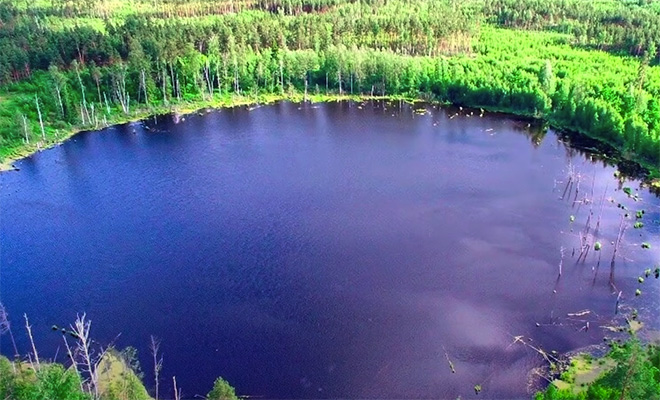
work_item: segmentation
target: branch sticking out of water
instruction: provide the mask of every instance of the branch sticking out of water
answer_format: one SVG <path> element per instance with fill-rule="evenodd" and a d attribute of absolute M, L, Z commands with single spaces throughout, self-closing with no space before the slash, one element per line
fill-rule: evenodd
<path fill-rule="evenodd" d="M 443 345 L 443 347 L 444 353 L 448 363 L 451 371 L 452 373 L 456 373 L 456 371 L 454 365 L 449 356 L 448 353 L 444 347 Z"/>

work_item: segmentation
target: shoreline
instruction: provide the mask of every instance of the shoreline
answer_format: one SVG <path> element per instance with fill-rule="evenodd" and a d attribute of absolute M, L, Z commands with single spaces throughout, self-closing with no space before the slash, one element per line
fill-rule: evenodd
<path fill-rule="evenodd" d="M 235 95 L 219 97 L 209 100 L 201 100 L 188 103 L 184 102 L 165 106 L 159 106 L 139 109 L 128 115 L 118 113 L 108 120 L 106 124 L 101 124 L 97 127 L 89 126 L 72 126 L 66 129 L 61 133 L 52 138 L 43 146 L 38 142 L 22 145 L 14 150 L 0 162 L 0 173 L 18 170 L 13 164 L 40 152 L 58 146 L 78 134 L 83 132 L 96 131 L 128 123 L 140 121 L 159 115 L 178 114 L 182 116 L 193 114 L 205 109 L 221 110 L 234 107 L 247 106 L 258 104 L 269 105 L 281 101 L 288 101 L 296 103 L 303 102 L 305 95 L 298 93 L 290 93 L 286 94 L 263 94 L 256 97 Z M 327 102 L 377 100 L 403 100 L 407 102 L 413 102 L 413 100 L 402 96 L 373 96 L 342 94 L 309 94 L 306 100 L 312 103 L 323 103 Z"/>
<path fill-rule="evenodd" d="M 102 126 L 92 127 L 71 126 L 42 147 L 39 142 L 18 147 L 0 163 L 0 173 L 19 170 L 12 164 L 40 152 L 57 146 L 68 140 L 79 133 L 100 130 L 115 126 L 147 119 L 157 115 L 178 114 L 182 116 L 196 113 L 205 109 L 218 110 L 258 104 L 268 105 L 281 101 L 289 101 L 297 104 L 305 101 L 305 96 L 301 93 L 295 92 L 282 94 L 262 94 L 256 97 L 238 95 L 220 96 L 214 99 L 180 103 L 139 109 L 135 111 L 130 115 L 118 114 L 114 116 Z M 559 134 L 574 139 L 586 139 L 594 141 L 604 148 L 596 148 L 597 152 L 616 164 L 626 163 L 639 171 L 636 177 L 640 179 L 651 188 L 656 190 L 660 190 L 660 166 L 653 166 L 644 160 L 632 158 L 624 156 L 622 151 L 612 144 L 587 132 L 567 128 L 541 116 L 518 112 L 514 110 L 480 106 L 474 106 L 464 105 L 468 108 L 481 109 L 493 113 L 499 113 L 521 118 L 528 118 L 545 123 Z M 308 94 L 307 101 L 314 103 L 321 103 L 347 101 L 366 101 L 370 100 L 403 101 L 410 104 L 420 102 L 443 106 L 460 106 L 455 104 L 439 102 L 432 99 L 414 98 L 398 95 L 375 96 L 358 94 Z"/>

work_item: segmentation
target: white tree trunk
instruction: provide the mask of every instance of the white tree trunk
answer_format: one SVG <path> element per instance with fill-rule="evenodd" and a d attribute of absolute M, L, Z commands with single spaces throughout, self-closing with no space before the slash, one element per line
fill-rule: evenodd
<path fill-rule="evenodd" d="M 41 130 L 42 135 L 42 139 L 44 142 L 44 144 L 46 140 L 44 127 L 43 120 L 40 108 L 38 96 L 35 95 L 36 108 L 37 108 L 39 119 Z"/>
<path fill-rule="evenodd" d="M 29 138 L 28 130 L 27 125 L 27 119 L 24 114 L 23 116 L 22 114 L 23 125 L 25 138 L 25 142 L 28 144 L 30 143 Z"/>

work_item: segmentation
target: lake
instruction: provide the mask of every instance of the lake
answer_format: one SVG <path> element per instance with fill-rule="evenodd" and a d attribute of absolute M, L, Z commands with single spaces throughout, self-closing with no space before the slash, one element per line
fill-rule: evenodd
<path fill-rule="evenodd" d="M 100 343 L 137 347 L 150 388 L 149 335 L 161 338 L 164 363 L 161 393 L 172 393 L 171 378 L 175 374 L 186 398 L 208 393 L 216 376 L 224 376 L 242 395 L 280 399 L 347 398 L 475 398 L 474 385 L 481 384 L 484 398 L 528 398 L 529 369 L 544 364 L 541 356 L 513 339 L 522 335 L 536 347 L 564 352 L 599 343 L 614 334 L 601 327 L 621 323 L 624 311 L 636 307 L 649 328 L 658 328 L 659 284 L 653 277 L 640 286 L 636 277 L 659 262 L 660 201 L 633 179 L 622 184 L 614 175 L 616 168 L 566 144 L 557 134 L 529 121 L 476 110 L 381 102 L 302 105 L 285 102 L 253 109 L 244 107 L 192 114 L 175 124 L 172 115 L 80 134 L 58 146 L 15 163 L 20 170 L 0 174 L 1 299 L 11 316 L 20 351 L 29 352 L 22 315 L 27 312 L 41 356 L 65 361 L 61 338 L 49 328 L 68 325 L 83 311 L 92 319 L 92 336 Z M 580 233 L 588 223 L 603 248 L 579 261 Z M 610 264 L 623 213 L 619 203 L 631 212 L 612 275 Z M 633 229 L 635 211 L 645 209 L 643 229 Z M 622 291 L 621 313 L 614 315 L 617 292 Z M 2 354 L 12 354 L 9 340 L 3 335 Z M 625 186 L 641 198 L 637 202 L 622 191 Z"/>

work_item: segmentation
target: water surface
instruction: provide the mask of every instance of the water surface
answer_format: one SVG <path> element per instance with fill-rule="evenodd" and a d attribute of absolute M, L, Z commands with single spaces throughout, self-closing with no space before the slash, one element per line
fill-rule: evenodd
<path fill-rule="evenodd" d="M 92 331 L 98 342 L 138 347 L 146 371 L 150 370 L 147 346 L 151 333 L 162 339 L 164 363 L 162 391 L 171 392 L 171 375 L 176 375 L 186 397 L 207 393 L 215 377 L 222 374 L 241 394 L 270 398 L 473 398 L 473 385 L 482 384 L 484 398 L 527 397 L 528 370 L 543 363 L 536 353 L 512 341 L 520 334 L 547 350 L 567 351 L 600 342 L 607 333 L 598 326 L 612 324 L 617 290 L 623 291 L 624 306 L 637 308 L 651 326 L 657 325 L 658 281 L 650 280 L 636 300 L 637 276 L 658 261 L 659 201 L 633 181 L 624 183 L 642 196 L 641 203 L 627 198 L 613 174 L 615 169 L 565 145 L 555 134 L 524 121 L 477 111 L 377 103 L 306 105 L 284 103 L 254 109 L 238 108 L 188 116 L 176 125 L 170 116 L 78 135 L 62 145 L 16 163 L 20 171 L 0 174 L 1 297 L 12 317 L 21 352 L 28 352 L 20 317 L 27 312 L 43 357 L 54 357 L 61 339 L 50 331 L 51 324 L 66 325 L 83 311 L 93 320 Z M 619 202 L 633 210 L 645 208 L 645 229 L 627 229 L 611 283 L 610 260 L 622 213 Z M 604 247 L 576 265 L 579 236 L 591 212 L 602 219 L 597 234 Z M 577 197 L 574 184 L 563 196 L 570 172 L 581 177 Z M 589 309 L 589 315 L 573 319 L 566 314 Z M 564 250 L 563 276 L 557 280 L 562 246 Z M 1 341 L 3 354 L 12 354 L 8 339 Z M 649 241 L 655 250 L 641 250 L 641 241 Z M 451 360 L 457 373 L 452 374 L 446 358 Z M 608 198 L 600 212 L 602 193 Z"/>

